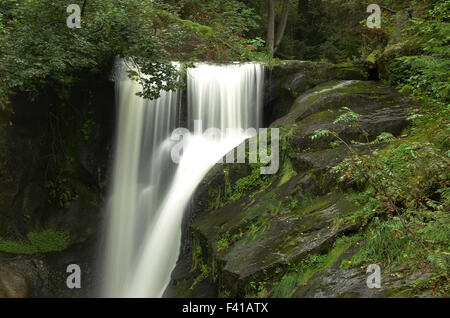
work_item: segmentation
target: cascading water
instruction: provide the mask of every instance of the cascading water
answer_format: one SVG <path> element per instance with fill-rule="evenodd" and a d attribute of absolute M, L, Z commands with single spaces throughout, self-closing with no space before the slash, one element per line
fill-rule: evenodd
<path fill-rule="evenodd" d="M 161 92 L 161 97 L 155 101 L 145 100 L 135 95 L 142 89 L 138 83 L 129 79 L 126 74 L 126 67 L 118 64 L 116 79 L 116 89 L 118 105 L 118 121 L 115 159 L 113 173 L 112 191 L 108 204 L 109 218 L 107 244 L 104 267 L 106 271 L 102 294 L 106 296 L 116 297 L 122 296 L 134 266 L 136 266 L 136 255 L 142 243 L 142 238 L 155 219 L 158 208 L 158 198 L 165 195 L 169 182 L 170 175 L 173 170 L 173 164 L 168 159 L 169 151 L 164 142 L 176 126 L 177 109 L 179 104 L 179 92 Z"/>
<path fill-rule="evenodd" d="M 213 65 L 201 64 L 187 71 L 188 122 L 192 133 L 172 134 L 182 139 L 176 144 L 170 134 L 175 127 L 179 92 L 164 92 L 157 101 L 145 101 L 135 95 L 139 88 L 138 84 L 126 78 L 117 83 L 119 99 L 119 121 L 112 191 L 109 206 L 110 218 L 108 228 L 107 246 L 104 269 L 103 297 L 161 297 L 170 281 L 170 275 L 178 259 L 181 242 L 181 224 L 184 212 L 195 189 L 214 164 L 220 161 L 223 156 L 250 136 L 243 130 L 249 128 L 259 129 L 261 121 L 263 94 L 263 67 L 256 64 Z M 173 163 L 172 148 L 178 146 L 183 150 L 177 166 Z M 218 134 L 202 134 L 208 127 L 220 130 Z"/>

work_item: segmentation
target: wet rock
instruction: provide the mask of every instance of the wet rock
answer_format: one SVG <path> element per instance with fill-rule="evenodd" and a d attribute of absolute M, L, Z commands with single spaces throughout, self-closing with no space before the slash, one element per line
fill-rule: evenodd
<path fill-rule="evenodd" d="M 77 222 L 65 222 L 65 213 L 69 208 L 71 202 L 78 198 L 80 202 L 72 207 L 71 215 L 75 215 L 91 228 L 99 224 L 98 215 L 102 190 L 107 180 L 107 168 L 110 158 L 115 116 L 114 83 L 97 77 L 90 79 L 86 78 L 86 84 L 72 87 L 70 91 L 62 93 L 51 89 L 42 91 L 40 95 L 33 99 L 24 92 L 12 96 L 11 105 L 13 112 L 0 111 L 0 236 L 15 239 L 24 239 L 29 232 L 36 232 L 49 228 L 68 230 L 73 233 L 73 241 L 80 241 L 87 233 L 78 233 Z M 60 202 L 62 197 L 70 197 L 67 202 Z"/>
<path fill-rule="evenodd" d="M 330 130 L 336 133 L 347 142 L 355 141 L 362 142 L 372 141 L 385 131 L 397 137 L 411 123 L 407 120 L 408 112 L 408 100 L 391 89 L 377 82 L 367 82 L 352 81 L 348 82 L 334 82 L 326 86 L 320 86 L 298 98 L 288 114 L 275 122 L 273 126 L 291 127 L 292 131 L 290 142 L 297 152 L 316 151 L 330 148 L 330 143 L 336 138 L 330 135 L 315 139 L 311 138 L 317 130 Z M 358 121 L 359 127 L 355 127 L 352 123 L 334 123 L 341 114 L 341 109 L 344 105 L 361 116 Z"/>
<path fill-rule="evenodd" d="M 275 125 L 299 122 L 312 115 L 325 111 L 335 111 L 345 106 L 350 108 L 357 113 L 369 113 L 373 111 L 396 106 L 404 108 L 409 103 L 408 99 L 401 95 L 391 88 L 376 81 L 333 81 L 318 86 L 306 92 L 297 98 L 290 109 L 288 114 L 278 119 L 274 124 Z"/>
<path fill-rule="evenodd" d="M 243 287 L 251 281 L 263 278 L 266 273 L 288 262 L 294 262 L 311 253 L 320 253 L 328 248 L 336 238 L 344 234 L 354 231 L 359 227 L 355 224 L 348 224 L 332 229 L 333 220 L 348 213 L 350 208 L 347 201 L 338 199 L 338 195 L 330 194 L 320 198 L 313 202 L 309 206 L 293 212 L 282 210 L 277 213 L 274 212 L 275 203 L 279 200 L 277 194 L 283 194 L 285 189 L 293 186 L 287 183 L 278 189 L 269 189 L 251 199 L 247 198 L 232 203 L 222 208 L 204 213 L 197 218 L 192 225 L 192 231 L 204 241 L 209 251 L 223 267 L 221 274 L 222 286 L 236 294 L 242 296 Z M 262 216 L 267 224 L 254 234 L 245 235 L 224 251 L 219 250 L 215 243 L 223 235 L 231 235 L 246 232 L 244 223 Z"/>
<path fill-rule="evenodd" d="M 12 282 L 26 282 L 26 289 L 26 293 L 15 293 L 21 297 L 40 298 L 61 298 L 90 297 L 97 296 L 99 281 L 100 283 L 99 272 L 100 256 L 99 249 L 97 245 L 98 239 L 92 238 L 81 244 L 74 244 L 65 250 L 60 252 L 53 252 L 44 254 L 32 255 L 24 255 L 5 253 L 0 252 L 0 298 L 2 294 L 6 295 L 2 285 L 2 277 L 8 277 L 8 286 L 13 286 L 16 291 L 16 286 L 25 286 L 21 283 L 16 285 L 12 285 L 11 281 L 11 272 L 17 279 Z M 68 275 L 67 268 L 69 264 L 76 264 L 80 266 L 81 270 L 81 288 L 69 289 L 66 284 L 66 280 Z M 5 272 L 9 273 L 8 276 L 1 276 Z"/>
<path fill-rule="evenodd" d="M 0 297 L 15 298 L 26 298 L 30 293 L 30 289 L 28 277 L 26 275 L 22 270 L 14 266 L 10 265 L 0 265 Z"/>
<path fill-rule="evenodd" d="M 320 62 L 298 61 L 283 61 L 277 65 L 268 73 L 267 86 L 265 98 L 265 122 L 270 123 L 289 112 L 290 107 L 293 101 L 303 93 L 319 84 L 333 80 L 366 80 L 369 76 L 362 66 L 350 64 L 346 65 L 336 65 Z"/>
<path fill-rule="evenodd" d="M 394 272 L 382 271 L 381 276 L 381 288 L 369 288 L 367 285 L 367 279 L 368 275 L 365 268 L 354 267 L 350 268 L 344 268 L 340 266 L 343 259 L 351 259 L 358 248 L 350 248 L 330 267 L 313 275 L 304 286 L 299 287 L 293 294 L 293 298 L 376 298 L 399 297 L 431 297 L 427 292 L 418 292 L 408 285 L 413 281 L 421 281 L 428 278 L 430 274 L 426 271 L 411 272 L 406 268 L 398 270 Z"/>

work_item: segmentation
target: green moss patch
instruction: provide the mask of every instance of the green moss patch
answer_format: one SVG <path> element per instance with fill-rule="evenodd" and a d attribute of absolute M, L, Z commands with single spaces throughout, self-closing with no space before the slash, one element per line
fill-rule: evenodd
<path fill-rule="evenodd" d="M 272 297 L 277 298 L 282 298 L 291 297 L 298 287 L 305 285 L 310 278 L 316 273 L 332 266 L 346 250 L 350 247 L 351 243 L 348 238 L 345 237 L 335 242 L 332 250 L 328 254 L 320 255 L 311 255 L 301 261 L 295 265 L 289 265 L 288 271 L 282 276 L 280 280 L 273 285 Z"/>
<path fill-rule="evenodd" d="M 0 238 L 0 251 L 9 253 L 20 254 L 33 254 L 40 253 L 61 251 L 65 249 L 69 246 L 69 233 L 65 231 L 57 231 L 49 229 L 38 233 L 31 232 L 27 234 L 28 242 L 11 240 Z"/>

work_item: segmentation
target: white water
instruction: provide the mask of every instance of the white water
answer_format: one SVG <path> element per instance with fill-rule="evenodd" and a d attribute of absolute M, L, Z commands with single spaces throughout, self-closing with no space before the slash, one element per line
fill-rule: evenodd
<path fill-rule="evenodd" d="M 119 120 L 112 190 L 109 208 L 109 219 L 106 256 L 104 265 L 105 275 L 102 291 L 104 297 L 161 297 L 170 281 L 170 275 L 178 259 L 181 242 L 181 222 L 188 203 L 196 187 L 212 166 L 228 152 L 250 136 L 236 130 L 227 132 L 226 128 L 260 128 L 263 90 L 263 67 L 251 64 L 220 66 L 203 64 L 187 71 L 188 97 L 188 121 L 191 128 L 195 120 L 202 120 L 203 129 L 199 129 L 183 138 L 183 154 L 178 166 L 171 162 L 170 152 L 174 143 L 170 138 L 170 133 L 175 127 L 179 93 L 164 92 L 156 102 L 145 101 L 135 95 L 139 84 L 125 78 L 117 84 L 119 99 Z M 221 129 L 222 134 L 217 137 L 202 136 L 202 131 L 212 127 Z"/>

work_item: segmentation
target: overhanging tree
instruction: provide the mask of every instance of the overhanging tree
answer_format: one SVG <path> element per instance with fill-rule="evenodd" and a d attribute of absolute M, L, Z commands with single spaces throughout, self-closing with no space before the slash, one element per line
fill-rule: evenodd
<path fill-rule="evenodd" d="M 78 1 L 82 10 L 81 29 L 69 29 L 66 24 L 68 3 L 58 0 L 0 0 L 0 107 L 6 107 L 10 95 L 21 91 L 37 95 L 43 87 L 56 89 L 68 87 L 80 81 L 85 74 L 101 72 L 114 57 L 131 58 L 130 62 L 137 65 L 144 76 L 131 71 L 130 76 L 138 76 L 143 87 L 142 96 L 153 99 L 159 96 L 160 89 L 169 90 L 178 87 L 178 72 L 171 63 L 172 60 L 184 61 L 199 60 L 236 60 L 246 56 L 248 41 L 245 37 L 245 32 L 253 23 L 254 12 L 238 0 L 208 1 L 184 0 L 184 4 L 192 2 L 192 9 L 185 14 L 188 18 L 180 16 L 178 8 L 180 1 L 158 0 L 91 0 Z"/>

